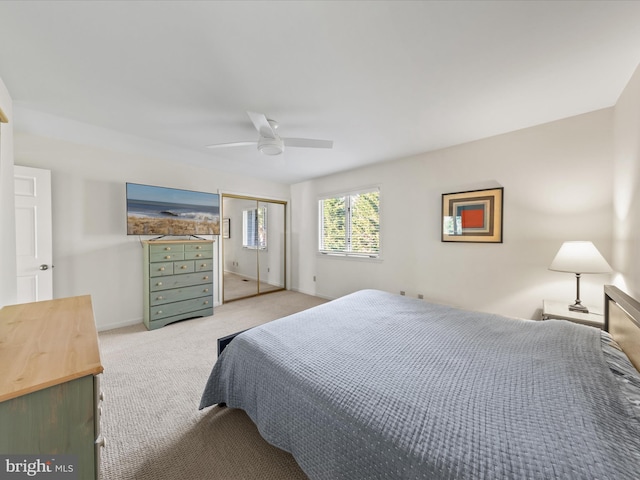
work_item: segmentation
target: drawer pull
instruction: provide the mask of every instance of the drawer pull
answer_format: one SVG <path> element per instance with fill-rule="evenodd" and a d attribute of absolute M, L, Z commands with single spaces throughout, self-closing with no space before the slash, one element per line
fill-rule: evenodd
<path fill-rule="evenodd" d="M 158 310 L 156 314 L 158 315 L 163 313 L 162 310 L 159 310 L 159 312 Z"/>
<path fill-rule="evenodd" d="M 196 254 L 196 258 L 202 257 L 202 254 Z"/>
<path fill-rule="evenodd" d="M 164 250 L 169 251 L 171 250 L 171 247 L 165 247 Z"/>
<path fill-rule="evenodd" d="M 187 266 L 185 265 L 183 265 L 179 268 L 183 269 L 187 269 Z"/>
<path fill-rule="evenodd" d="M 162 300 L 163 298 L 163 296 L 159 296 L 155 298 L 158 300 Z"/>
<path fill-rule="evenodd" d="M 204 301 L 204 303 L 206 306 L 209 302 L 210 301 Z"/>
<path fill-rule="evenodd" d="M 204 268 L 208 266 L 206 265 L 208 264 L 204 263 L 199 266 L 202 268 Z"/>
<path fill-rule="evenodd" d="M 203 280 L 207 280 L 210 278 L 208 276 L 204 276 L 203 279 Z"/>
<path fill-rule="evenodd" d="M 158 282 L 157 281 L 156 286 L 161 286 L 164 284 L 162 282 Z"/>
<path fill-rule="evenodd" d="M 165 267 L 161 267 L 160 266 L 159 271 L 164 271 L 165 269 Z"/>
<path fill-rule="evenodd" d="M 167 255 L 163 258 L 167 259 L 171 259 L 171 255 Z"/>
<path fill-rule="evenodd" d="M 201 246 L 196 246 L 196 250 L 197 248 L 198 250 L 202 248 Z"/>
<path fill-rule="evenodd" d="M 208 287 L 207 289 L 206 287 L 203 291 L 204 293 L 208 293 L 209 291 Z"/>

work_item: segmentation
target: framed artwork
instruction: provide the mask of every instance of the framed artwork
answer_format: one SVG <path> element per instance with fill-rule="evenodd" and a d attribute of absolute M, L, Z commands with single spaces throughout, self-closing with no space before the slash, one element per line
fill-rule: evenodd
<path fill-rule="evenodd" d="M 223 218 L 223 223 L 222 228 L 223 232 L 222 234 L 223 238 L 227 239 L 230 238 L 230 218 Z"/>
<path fill-rule="evenodd" d="M 498 188 L 454 193 L 442 194 L 442 242 L 468 242 L 491 243 L 502 243 L 503 209 L 503 187 Z"/>

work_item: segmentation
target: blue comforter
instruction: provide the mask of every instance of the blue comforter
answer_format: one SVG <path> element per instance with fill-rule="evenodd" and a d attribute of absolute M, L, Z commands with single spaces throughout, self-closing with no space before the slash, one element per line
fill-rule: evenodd
<path fill-rule="evenodd" d="M 202 397 L 200 409 L 220 402 L 245 410 L 268 442 L 292 454 L 310 479 L 621 479 L 640 479 L 640 425 L 603 357 L 599 330 L 562 321 L 533 322 L 462 310 L 372 290 L 364 290 L 303 312 L 249 330 L 235 338 L 216 362 Z"/>

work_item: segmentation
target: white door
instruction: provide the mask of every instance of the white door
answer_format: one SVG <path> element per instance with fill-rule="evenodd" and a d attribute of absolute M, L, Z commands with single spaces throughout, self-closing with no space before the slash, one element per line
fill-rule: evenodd
<path fill-rule="evenodd" d="M 23 303 L 44 300 L 49 300 L 53 298 L 51 189 L 51 172 L 47 170 L 16 165 L 14 169 L 17 269 L 17 303 Z"/>

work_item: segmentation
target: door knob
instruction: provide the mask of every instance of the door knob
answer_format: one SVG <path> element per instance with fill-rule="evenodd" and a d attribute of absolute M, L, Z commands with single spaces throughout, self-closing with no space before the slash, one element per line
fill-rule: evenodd
<path fill-rule="evenodd" d="M 39 266 L 39 269 L 45 271 L 43 270 L 48 270 L 49 266 L 45 264 L 43 264 Z"/>

